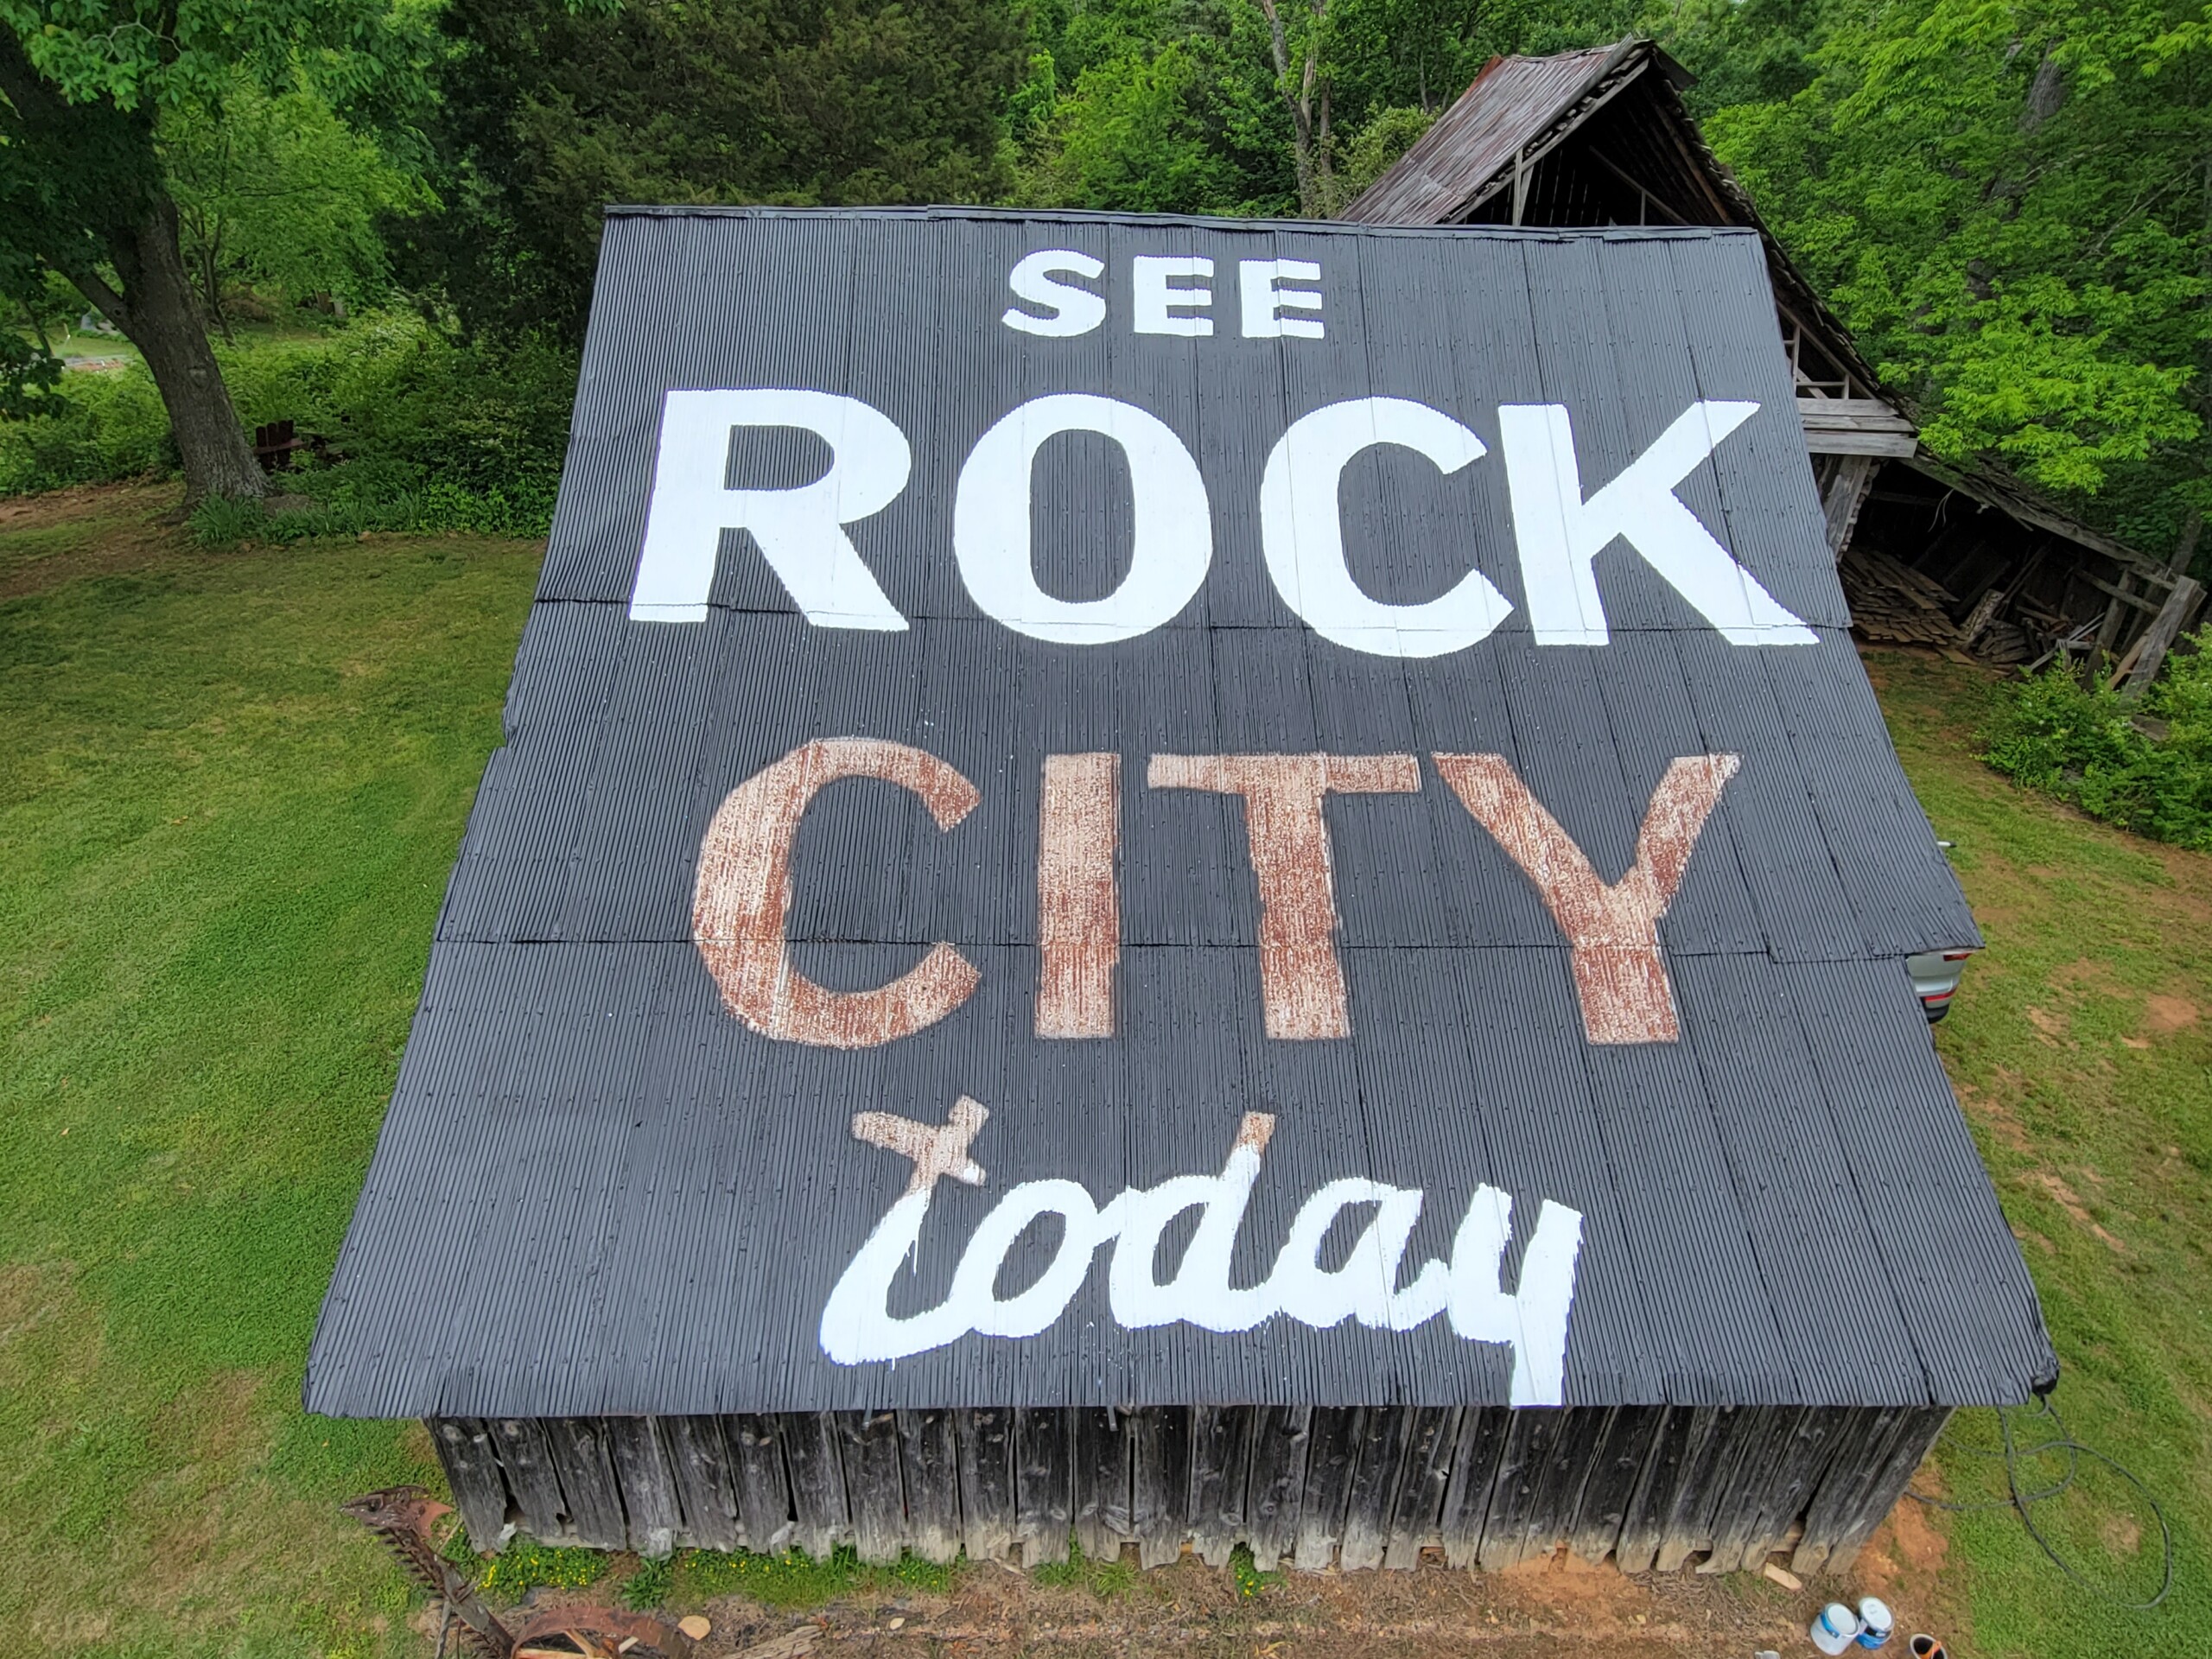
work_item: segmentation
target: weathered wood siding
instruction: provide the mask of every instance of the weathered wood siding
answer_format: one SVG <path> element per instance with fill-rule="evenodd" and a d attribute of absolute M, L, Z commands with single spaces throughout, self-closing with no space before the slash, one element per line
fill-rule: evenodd
<path fill-rule="evenodd" d="M 1613 1557 L 1625 1571 L 1754 1568 L 1780 1551 L 1797 1572 L 1840 1571 L 1896 1501 L 1948 1415 L 1948 1409 L 1757 1407 L 1530 1408 L 1158 1407 L 1114 1412 L 1096 1408 L 823 1413 L 715 1417 L 433 1421 L 431 1435 L 474 1540 L 497 1548 L 516 1529 L 543 1541 L 664 1554 L 675 1546 L 823 1553 L 849 1544 L 864 1560 L 1018 1558 L 1025 1564 L 1065 1559 L 1071 1537 L 1093 1559 L 1135 1545 L 1146 1566 L 1173 1561 L 1186 1546 L 1214 1566 L 1246 1543 L 1263 1567 L 1410 1568 L 1432 1548 L 1453 1566 L 1498 1568 L 1567 1548 L 1592 1562 Z"/>

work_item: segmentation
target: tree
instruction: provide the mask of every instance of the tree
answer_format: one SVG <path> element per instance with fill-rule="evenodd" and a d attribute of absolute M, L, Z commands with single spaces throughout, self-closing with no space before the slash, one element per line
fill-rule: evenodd
<path fill-rule="evenodd" d="M 1929 448 L 1953 458 L 1990 454 L 2147 548 L 2174 549 L 2196 514 L 2212 502 L 2212 46 L 2202 0 L 2032 0 L 1998 8 L 1976 0 L 1896 0 L 1886 5 L 1769 6 L 1812 35 L 1808 76 L 1783 73 L 1771 96 L 1714 110 L 1707 132 L 1891 384 L 1918 402 Z"/>
<path fill-rule="evenodd" d="M 266 487 L 215 361 L 180 244 L 179 213 L 156 136 L 162 114 L 195 104 L 214 107 L 238 80 L 271 93 L 309 87 L 360 122 L 391 118 L 422 87 L 423 13 L 412 0 L 0 0 L 0 276 L 18 299 L 44 271 L 59 272 L 138 346 L 162 395 L 175 434 L 189 494 L 257 499 Z"/>
<path fill-rule="evenodd" d="M 414 174 L 391 162 L 374 138 L 350 126 L 312 91 L 270 92 L 243 75 L 234 75 L 214 100 L 193 99 L 162 111 L 156 135 L 171 193 L 178 207 L 182 251 L 208 317 L 231 337 L 223 290 L 234 283 L 270 283 L 295 299 L 319 294 L 359 304 L 385 289 L 387 263 L 378 218 L 424 206 L 425 194 Z"/>
<path fill-rule="evenodd" d="M 1022 32 L 1007 0 L 688 0 L 683 4 L 580 7 L 558 0 L 475 0 L 443 16 L 451 49 L 442 68 L 441 107 L 429 129 L 436 158 L 430 179 L 443 207 L 395 226 L 402 280 L 445 297 L 469 328 L 549 332 L 572 341 L 582 334 L 603 207 L 611 202 L 825 205 L 994 200 L 1007 189 L 1007 105 L 1026 68 Z"/>

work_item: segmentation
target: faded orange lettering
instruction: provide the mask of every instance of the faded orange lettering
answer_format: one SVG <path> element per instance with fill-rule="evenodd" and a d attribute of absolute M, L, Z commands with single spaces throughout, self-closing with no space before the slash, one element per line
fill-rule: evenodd
<path fill-rule="evenodd" d="M 1640 829 L 1635 862 L 1618 881 L 1608 886 L 1502 754 L 1436 755 L 1433 758 L 1449 787 L 1534 883 L 1571 947 L 1571 963 L 1587 1039 L 1595 1045 L 1678 1041 L 1680 1027 L 1656 927 L 1671 903 L 1710 811 L 1740 763 L 1732 753 L 1675 759 L 1655 791 Z"/>
<path fill-rule="evenodd" d="M 834 992 L 803 976 L 790 963 L 784 932 L 791 896 L 791 846 L 807 806 L 823 786 L 840 778 L 868 777 L 894 784 L 919 797 L 941 830 L 951 829 L 978 804 L 978 791 L 956 768 L 921 750 L 882 740 L 847 737 L 810 741 L 730 791 L 715 813 L 702 842 L 694 906 L 694 938 L 731 1014 L 766 1036 L 795 1042 L 849 1049 L 880 1046 L 912 1033 L 944 1017 L 972 995 L 980 977 L 975 968 L 950 944 L 938 942 L 915 968 L 884 986 L 865 992 Z"/>
<path fill-rule="evenodd" d="M 1332 938 L 1338 920 L 1333 898 L 1332 860 L 1321 802 L 1329 792 L 1415 792 L 1420 787 L 1417 763 L 1411 754 L 1350 756 L 1313 754 L 1198 756 L 1156 754 L 1150 760 L 1147 780 L 1153 788 L 1185 788 L 1243 796 L 1250 855 L 1261 900 L 1260 951 L 1264 1028 L 1270 1039 L 1299 1040 L 1344 1038 L 1351 1034 L 1347 994 Z"/>

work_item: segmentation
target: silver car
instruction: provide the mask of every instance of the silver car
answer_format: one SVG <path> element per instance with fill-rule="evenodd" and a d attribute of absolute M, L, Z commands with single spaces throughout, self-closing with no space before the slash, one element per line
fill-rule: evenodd
<path fill-rule="evenodd" d="M 1945 1017 L 1962 975 L 1965 962 L 1974 953 L 1967 949 L 1918 953 L 1907 958 L 1907 966 L 1927 1018 L 1931 1024 Z"/>

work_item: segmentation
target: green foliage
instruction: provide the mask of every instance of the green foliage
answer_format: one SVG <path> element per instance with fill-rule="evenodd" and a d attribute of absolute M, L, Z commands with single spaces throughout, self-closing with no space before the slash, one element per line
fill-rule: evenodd
<path fill-rule="evenodd" d="M 1262 1570 L 1257 1567 L 1255 1559 L 1249 1545 L 1239 1543 L 1233 1550 L 1230 1560 L 1231 1575 L 1240 1598 L 1248 1599 L 1256 1597 L 1267 1589 L 1281 1582 L 1283 1574 L 1278 1570 Z"/>
<path fill-rule="evenodd" d="M 687 1594 L 703 1599 L 737 1593 L 771 1607 L 793 1608 L 815 1606 L 857 1590 L 917 1591 L 942 1594 L 950 1591 L 958 1566 L 928 1563 L 906 1554 L 893 1567 L 865 1567 L 849 1546 L 837 1548 L 829 1558 L 817 1558 L 793 1548 L 777 1553 L 688 1551 L 678 1556 L 677 1580 Z"/>
<path fill-rule="evenodd" d="M 2212 50 L 2197 29 L 2203 0 L 2034 0 L 1999 7 L 1977 0 L 1764 0 L 1758 5 L 1697 0 L 1675 19 L 1669 40 L 1714 83 L 1698 92 L 1715 148 L 1738 171 L 1778 235 L 1840 312 L 1889 384 L 1919 402 L 1929 447 L 1948 458 L 1991 455 L 2146 546 L 2169 547 L 2190 507 L 2212 505 L 2212 440 L 2206 425 L 2212 355 Z"/>
<path fill-rule="evenodd" d="M 380 217 L 427 206 L 420 181 L 390 162 L 376 140 L 348 125 L 321 96 L 305 88 L 272 93 L 241 73 L 214 99 L 194 99 L 163 111 L 158 130 L 162 161 L 179 212 L 182 251 L 211 316 L 224 320 L 224 291 L 229 284 L 271 284 L 295 299 L 328 294 L 358 306 L 385 295 L 388 262 L 377 225 Z"/>
<path fill-rule="evenodd" d="M 2012 687 L 1985 735 L 1985 757 L 1994 768 L 2028 786 L 2055 795 L 2106 821 L 2157 839 L 2212 852 L 2212 631 L 2206 631 L 2169 659 L 2167 670 L 2145 702 L 2149 720 L 2138 723 L 2134 710 L 2101 683 L 2085 690 L 2062 664 Z"/>
<path fill-rule="evenodd" d="M 622 1605 L 635 1611 L 646 1611 L 664 1605 L 673 1586 L 677 1565 L 674 1554 L 658 1559 L 643 1560 L 639 1568 L 622 1581 L 618 1594 Z"/>
<path fill-rule="evenodd" d="M 489 1558 L 478 1587 L 509 1597 L 518 1597 L 531 1588 L 580 1589 L 590 1586 L 604 1574 L 609 1561 L 604 1553 L 591 1548 L 547 1546 L 524 1535 L 517 1535 L 500 1553 Z"/>
<path fill-rule="evenodd" d="M 1433 123 L 1434 115 L 1416 106 L 1396 106 L 1378 111 L 1347 146 L 1336 174 L 1340 196 L 1347 202 L 1355 199 L 1394 164 Z"/>
<path fill-rule="evenodd" d="M 1041 1586 L 1086 1590 L 1101 1599 L 1108 1599 L 1128 1591 L 1137 1581 L 1137 1568 L 1117 1557 L 1091 1560 L 1071 1538 L 1065 1561 L 1039 1563 L 1031 1570 L 1031 1577 Z"/>
<path fill-rule="evenodd" d="M 450 48 L 443 61 L 442 105 L 429 126 L 442 211 L 395 227 L 404 281 L 443 296 L 471 328 L 581 336 L 604 205 L 623 203 L 879 204 L 991 200 L 1004 194 L 1007 101 L 1026 72 L 1021 30 L 1008 0 L 693 0 L 683 5 L 575 5 L 563 0 L 485 0 L 442 13 Z"/>
<path fill-rule="evenodd" d="M 331 461 L 303 463 L 277 479 L 278 487 L 311 498 L 313 510 L 264 519 L 256 504 L 204 503 L 195 523 L 205 537 L 281 539 L 372 530 L 465 529 L 499 534 L 543 534 L 550 520 L 577 369 L 574 354 L 540 340 L 455 344 L 410 317 L 371 319 L 328 339 L 261 343 L 217 353 L 248 426 L 287 418 L 329 441 Z M 164 411 L 149 375 L 135 365 L 118 371 L 69 377 L 66 410 L 39 421 L 0 421 L 0 495 L 174 471 L 176 464 Z"/>

